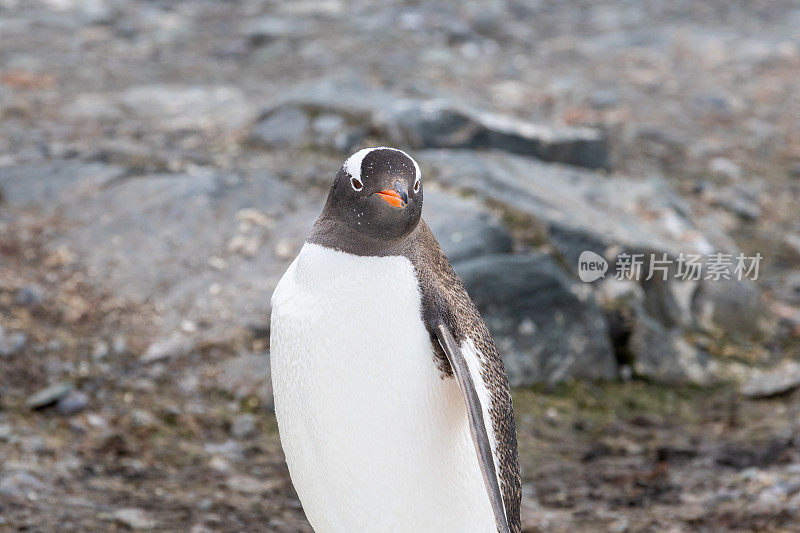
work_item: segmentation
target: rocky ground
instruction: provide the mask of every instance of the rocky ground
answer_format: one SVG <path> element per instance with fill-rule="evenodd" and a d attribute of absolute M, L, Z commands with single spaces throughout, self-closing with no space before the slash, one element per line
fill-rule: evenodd
<path fill-rule="evenodd" d="M 329 181 L 346 155 L 363 145 L 393 144 L 410 150 L 422 165 L 427 219 L 495 334 L 514 386 L 523 473 L 525 531 L 794 531 L 800 520 L 800 221 L 795 207 L 800 199 L 800 39 L 798 2 L 346 2 L 323 0 L 287 2 L 0 0 L 0 530 L 310 531 L 288 479 L 270 406 L 268 297 L 320 208 Z M 616 281 L 610 275 L 589 285 L 577 279 L 577 257 L 589 249 L 612 261 L 621 253 L 762 253 L 758 281 Z"/>

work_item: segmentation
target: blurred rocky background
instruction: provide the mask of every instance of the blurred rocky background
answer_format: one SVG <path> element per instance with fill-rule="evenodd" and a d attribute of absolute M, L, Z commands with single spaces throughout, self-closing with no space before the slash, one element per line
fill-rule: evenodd
<path fill-rule="evenodd" d="M 800 111 L 800 4 L 795 0 L 736 2 L 358 1 L 329 0 L 267 1 L 0 0 L 0 531 L 310 531 L 288 478 L 270 405 L 268 301 L 275 284 L 300 246 L 344 157 L 360 147 L 386 143 L 409 150 L 423 166 L 425 216 L 482 312 L 505 357 L 515 394 L 523 474 L 525 531 L 792 531 L 800 522 Z M 612 260 L 618 253 L 762 253 L 758 282 L 578 280 L 577 256 L 590 249 Z"/>

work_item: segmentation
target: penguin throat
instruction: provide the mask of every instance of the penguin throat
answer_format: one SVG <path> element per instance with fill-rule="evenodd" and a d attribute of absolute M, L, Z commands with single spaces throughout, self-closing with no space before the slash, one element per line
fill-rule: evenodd
<path fill-rule="evenodd" d="M 418 222 L 411 231 L 398 237 L 385 237 L 379 238 L 366 235 L 355 230 L 345 223 L 323 211 L 315 223 L 306 241 L 310 243 L 316 244 L 355 255 L 368 256 L 390 256 L 407 255 L 408 241 L 418 226 Z"/>

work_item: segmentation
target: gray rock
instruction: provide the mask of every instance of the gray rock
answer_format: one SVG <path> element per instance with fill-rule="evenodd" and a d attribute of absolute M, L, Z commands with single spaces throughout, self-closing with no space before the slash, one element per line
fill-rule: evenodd
<path fill-rule="evenodd" d="M 113 339 L 112 345 L 113 353 L 116 355 L 122 355 L 127 353 L 127 341 L 125 337 L 121 336 L 118 336 Z"/>
<path fill-rule="evenodd" d="M 89 25 L 103 25 L 113 23 L 117 15 L 116 10 L 112 3 L 105 0 L 89 0 L 78 3 L 78 14 L 82 23 Z"/>
<path fill-rule="evenodd" d="M 19 305 L 34 307 L 42 304 L 44 300 L 44 291 L 40 286 L 33 284 L 29 284 L 18 290 L 15 295 L 15 303 Z"/>
<path fill-rule="evenodd" d="M 423 218 L 430 227 L 451 263 L 474 258 L 478 256 L 511 252 L 512 240 L 510 233 L 495 216 L 490 213 L 477 201 L 465 199 L 449 193 L 432 190 L 425 192 Z"/>
<path fill-rule="evenodd" d="M 791 303 L 794 305 L 800 305 L 800 270 L 792 270 L 777 277 L 772 284 L 772 290 L 781 295 L 781 299 Z"/>
<path fill-rule="evenodd" d="M 758 373 L 750 378 L 742 384 L 740 390 L 743 395 L 750 398 L 765 398 L 784 394 L 800 387 L 800 363 L 793 361 L 787 361 L 773 369 Z"/>
<path fill-rule="evenodd" d="M 666 281 L 661 274 L 656 274 L 648 281 L 644 275 L 640 283 L 644 293 L 643 305 L 646 313 L 667 327 L 693 327 L 692 310 L 692 299 L 700 282 L 692 280 L 682 280 L 676 278 L 676 268 L 670 268 Z M 649 270 L 649 260 L 645 260 L 644 273 Z"/>
<path fill-rule="evenodd" d="M 703 280 L 692 298 L 692 311 L 695 322 L 707 332 L 727 334 L 733 336 L 757 337 L 773 331 L 775 327 L 775 320 L 773 316 L 762 302 L 760 289 L 754 282 L 747 280 L 740 281 L 735 279 Z"/>
<path fill-rule="evenodd" d="M 595 169 L 606 169 L 610 166 L 607 142 L 603 134 L 599 131 L 591 128 L 557 127 L 529 123 L 498 115 L 479 114 L 483 126 L 487 129 L 486 142 L 480 145 L 488 148 L 499 149 L 518 154 L 536 157 L 544 161 L 564 163 Z"/>
<path fill-rule="evenodd" d="M 118 121 L 122 119 L 125 113 L 116 102 L 111 95 L 105 94 L 89 93 L 79 95 L 73 100 L 65 105 L 63 112 L 65 117 L 74 120 L 85 120 L 101 122 L 109 122 Z"/>
<path fill-rule="evenodd" d="M 257 397 L 266 408 L 271 409 L 273 404 L 271 377 L 269 363 L 269 357 L 267 353 L 257 353 L 253 354 L 243 354 L 221 363 L 221 371 L 217 377 L 217 386 L 232 395 L 237 399 L 241 399 L 251 396 Z"/>
<path fill-rule="evenodd" d="M 328 108 L 305 102 L 299 101 L 275 105 L 264 110 L 250 132 L 248 139 L 251 145 L 268 149 L 286 147 L 301 147 L 306 145 L 350 153 L 355 147 L 368 133 L 369 124 L 358 118 L 354 118 L 335 106 Z"/>
<path fill-rule="evenodd" d="M 474 260 L 457 263 L 455 268 L 490 329 L 506 364 L 511 383 L 515 386 L 541 382 L 557 382 L 572 378 L 613 378 L 617 370 L 604 317 L 585 287 L 569 278 L 550 257 L 540 254 L 482 256 Z"/>
<path fill-rule="evenodd" d="M 419 149 L 424 148 L 454 148 L 475 147 L 479 145 L 479 136 L 487 134 L 478 121 L 463 110 L 455 107 L 443 100 L 420 101 L 416 100 L 402 100 L 386 108 L 377 111 L 375 119 L 380 128 L 384 130 L 387 136 L 394 145 L 407 146 Z"/>
<path fill-rule="evenodd" d="M 723 157 L 717 157 L 710 160 L 708 166 L 709 172 L 713 175 L 717 177 L 732 181 L 738 181 L 742 175 L 742 171 L 740 166 L 728 159 Z"/>
<path fill-rule="evenodd" d="M 349 124 L 370 127 L 383 135 L 391 144 L 415 148 L 445 147 L 450 148 L 492 148 L 526 155 L 546 160 L 596 168 L 608 168 L 608 152 L 605 139 L 599 131 L 588 128 L 557 128 L 523 122 L 510 117 L 482 112 L 447 100 L 431 98 L 414 99 L 404 98 L 353 79 L 330 78 L 296 88 L 268 109 L 272 110 L 287 106 L 301 107 L 307 114 L 332 113 L 345 117 Z"/>
<path fill-rule="evenodd" d="M 324 137 L 332 137 L 342 130 L 346 127 L 346 121 L 344 117 L 338 114 L 330 113 L 323 113 L 315 118 L 312 125 L 312 128 L 315 134 Z"/>
<path fill-rule="evenodd" d="M 77 161 L 60 161 L 56 163 L 43 163 L 5 167 L 0 167 L 0 189 L 3 201 L 13 205 L 25 205 L 37 203 L 50 213 L 58 203 L 73 200 L 82 193 L 94 190 L 121 176 L 125 171 L 120 167 L 98 163 L 85 163 Z"/>
<path fill-rule="evenodd" d="M 621 176 L 611 176 L 563 165 L 547 164 L 531 159 L 498 152 L 477 153 L 473 151 L 427 150 L 417 154 L 420 163 L 433 170 L 431 178 L 457 190 L 473 191 L 481 198 L 530 216 L 545 228 L 549 242 L 563 255 L 569 267 L 576 269 L 581 251 L 591 250 L 603 255 L 610 249 L 644 253 L 665 252 L 676 255 L 681 252 L 709 253 L 715 250 L 725 250 L 729 243 L 708 240 L 700 229 L 688 206 L 665 182 L 655 179 L 635 180 Z"/>
<path fill-rule="evenodd" d="M 310 121 L 304 110 L 295 106 L 281 106 L 263 116 L 251 131 L 249 141 L 258 146 L 268 148 L 280 148 L 288 146 L 300 146 L 308 141 L 307 136 L 309 131 Z"/>
<path fill-rule="evenodd" d="M 633 326 L 628 343 L 628 350 L 633 358 L 633 369 L 636 374 L 661 383 L 684 383 L 707 384 L 712 381 L 715 370 L 715 363 L 708 355 L 698 351 L 684 339 L 680 330 L 676 328 L 666 328 L 640 310 L 635 317 Z"/>
<path fill-rule="evenodd" d="M 188 372 L 177 380 L 176 379 L 179 390 L 188 396 L 194 394 L 198 390 L 200 383 L 199 377 L 196 373 L 192 372 Z"/>
<path fill-rule="evenodd" d="M 31 436 L 33 437 L 22 439 L 22 446 L 24 450 L 30 452 L 34 453 L 38 455 L 42 455 L 52 453 L 52 448 L 49 448 L 44 438 L 40 436 Z"/>
<path fill-rule="evenodd" d="M 107 358 L 109 354 L 109 346 L 107 342 L 103 341 L 97 341 L 94 345 L 91 355 L 94 361 L 101 361 Z"/>
<path fill-rule="evenodd" d="M 33 491 L 40 491 L 46 488 L 44 483 L 27 471 L 21 470 L 4 472 L 0 478 L 0 495 L 8 497 L 22 497 Z"/>
<path fill-rule="evenodd" d="M 56 406 L 59 413 L 65 416 L 70 416 L 82 412 L 88 405 L 88 396 L 82 392 L 78 391 L 72 391 L 59 400 Z"/>
<path fill-rule="evenodd" d="M 253 46 L 260 46 L 271 43 L 275 40 L 293 37 L 302 37 L 309 29 L 311 25 L 309 20 L 298 18 L 286 18 L 282 17 L 266 16 L 257 19 L 247 24 L 244 33 L 246 37 Z"/>
<path fill-rule="evenodd" d="M 687 147 L 691 142 L 689 137 L 682 131 L 659 124 L 643 124 L 634 126 L 637 144 L 641 145 L 652 155 L 662 168 L 669 170 L 680 165 L 686 158 Z"/>
<path fill-rule="evenodd" d="M 800 258 L 800 233 L 788 233 L 783 235 L 782 242 L 786 251 L 798 258 Z"/>
<path fill-rule="evenodd" d="M 179 334 L 175 334 L 165 339 L 158 340 L 152 343 L 140 358 L 143 363 L 150 363 L 173 357 L 184 355 L 190 353 L 194 348 L 194 343 L 191 338 Z"/>
<path fill-rule="evenodd" d="M 91 156 L 92 159 L 106 163 L 121 166 L 132 172 L 156 172 L 165 171 L 170 167 L 168 157 L 164 154 L 159 152 L 154 148 L 146 145 L 145 143 L 118 139 L 103 142 L 99 145 Z"/>
<path fill-rule="evenodd" d="M 128 88 L 116 98 L 117 104 L 126 112 L 137 119 L 151 122 L 166 131 L 185 130 L 233 130 L 245 125 L 251 117 L 251 109 L 246 100 L 243 91 L 236 87 L 223 85 L 144 85 Z"/>
<path fill-rule="evenodd" d="M 729 117 L 732 113 L 730 99 L 726 94 L 705 93 L 696 95 L 691 99 L 690 106 L 693 112 L 700 114 L 705 114 L 723 117 Z"/>
<path fill-rule="evenodd" d="M 267 493 L 277 488 L 275 480 L 267 480 L 245 475 L 232 475 L 226 480 L 226 484 L 230 490 L 243 494 L 252 495 Z"/>
<path fill-rule="evenodd" d="M 45 346 L 46 350 L 53 352 L 60 352 L 63 347 L 62 343 L 59 341 L 54 339 L 54 340 L 49 341 Z"/>
<path fill-rule="evenodd" d="M 26 346 L 28 341 L 28 337 L 25 333 L 21 332 L 5 333 L 4 329 L 0 325 L 0 358 L 9 358 L 21 352 Z"/>
<path fill-rule="evenodd" d="M 368 132 L 366 127 L 351 123 L 344 117 L 338 114 L 324 113 L 316 117 L 312 124 L 312 134 L 310 140 L 316 146 L 326 148 L 330 148 L 349 155 L 362 140 L 367 136 Z"/>
<path fill-rule="evenodd" d="M 726 210 L 736 215 L 743 220 L 748 221 L 753 221 L 758 220 L 761 216 L 761 210 L 758 200 L 758 196 L 756 191 L 750 190 L 743 186 L 729 186 L 718 189 L 706 191 L 702 196 L 711 204 Z"/>
<path fill-rule="evenodd" d="M 74 385 L 68 382 L 59 382 L 45 388 L 30 396 L 26 401 L 26 406 L 31 409 L 41 409 L 52 405 L 59 401 L 73 391 Z"/>
<path fill-rule="evenodd" d="M 256 419 L 252 414 L 246 413 L 236 417 L 233 421 L 230 432 L 232 436 L 238 439 L 242 439 L 251 436 L 255 433 L 256 425 Z"/>
<path fill-rule="evenodd" d="M 206 453 L 210 455 L 219 455 L 231 461 L 237 462 L 242 460 L 244 455 L 243 445 L 237 441 L 229 439 L 221 443 L 206 443 L 204 447 Z"/>
<path fill-rule="evenodd" d="M 156 521 L 143 509 L 135 508 L 124 508 L 113 512 L 110 516 L 115 521 L 134 530 L 147 530 L 155 528 L 157 525 Z"/>
<path fill-rule="evenodd" d="M 615 107 L 619 101 L 619 96 L 617 92 L 611 89 L 600 89 L 591 93 L 589 100 L 591 106 L 595 109 L 605 109 Z"/>
<path fill-rule="evenodd" d="M 313 113 L 329 113 L 338 114 L 345 117 L 349 120 L 364 125 L 372 123 L 375 112 L 390 105 L 398 99 L 393 95 L 381 89 L 367 85 L 356 78 L 348 76 L 341 78 L 327 78 L 299 86 L 287 92 L 287 96 L 272 104 L 268 109 L 273 109 L 285 105 L 294 105 Z"/>
<path fill-rule="evenodd" d="M 606 141 L 598 131 L 587 128 L 558 128 L 528 123 L 509 117 L 467 109 L 442 100 L 421 101 L 415 100 L 401 100 L 389 107 L 381 109 L 375 116 L 375 121 L 380 129 L 384 130 L 393 144 L 417 148 L 491 148 L 534 157 L 546 161 L 567 163 L 592 168 L 607 168 L 609 164 Z"/>
<path fill-rule="evenodd" d="M 236 331 L 236 327 L 263 319 L 267 298 L 288 260 L 274 254 L 277 242 L 288 239 L 301 243 L 318 210 L 323 190 L 308 190 L 298 196 L 291 186 L 266 173 L 249 176 L 221 174 L 198 169 L 186 174 L 169 174 L 126 178 L 91 194 L 82 195 L 59 207 L 62 216 L 72 222 L 67 230 L 47 245 L 55 250 L 67 247 L 80 264 L 96 272 L 96 278 L 117 295 L 139 302 L 149 301 L 161 314 L 161 326 L 157 338 L 168 339 L 187 318 L 198 324 L 210 324 L 201 333 L 214 342 Z M 281 216 L 281 232 L 273 232 L 270 223 Z"/>
<path fill-rule="evenodd" d="M 796 162 L 792 164 L 791 165 L 789 169 L 789 174 L 791 178 L 796 179 L 800 179 L 800 162 Z"/>
<path fill-rule="evenodd" d="M 148 411 L 141 409 L 133 409 L 130 414 L 131 422 L 135 428 L 151 428 L 157 426 L 157 419 Z"/>

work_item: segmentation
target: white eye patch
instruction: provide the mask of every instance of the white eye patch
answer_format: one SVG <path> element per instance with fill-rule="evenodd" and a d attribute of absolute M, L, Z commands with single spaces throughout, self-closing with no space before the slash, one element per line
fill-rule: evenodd
<path fill-rule="evenodd" d="M 382 146 L 380 147 L 372 147 L 363 149 L 353 154 L 344 162 L 343 167 L 344 171 L 351 177 L 351 184 L 356 191 L 360 191 L 363 186 L 361 178 L 361 169 L 364 158 L 371 152 L 375 150 L 392 150 L 403 154 L 411 160 L 415 168 L 415 173 L 414 192 L 418 191 L 421 178 L 421 173 L 420 168 L 416 161 L 404 151 L 389 147 Z M 354 183 L 354 179 L 361 186 L 357 189 Z"/>

